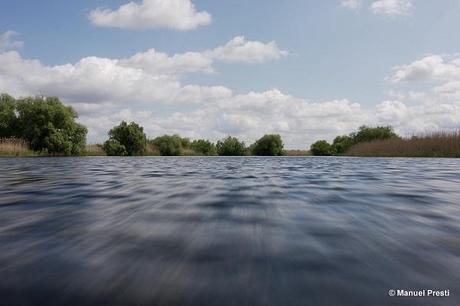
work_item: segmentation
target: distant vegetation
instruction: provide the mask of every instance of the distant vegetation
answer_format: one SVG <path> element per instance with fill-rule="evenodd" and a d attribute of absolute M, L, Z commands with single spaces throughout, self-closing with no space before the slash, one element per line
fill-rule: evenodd
<path fill-rule="evenodd" d="M 320 140 L 311 145 L 311 151 L 314 156 L 320 156 L 347 155 L 347 152 L 354 146 L 358 144 L 371 142 L 379 140 L 400 139 L 400 137 L 394 132 L 392 127 L 388 126 L 371 127 L 365 126 L 361 126 L 357 131 L 350 134 L 336 137 L 331 145 L 325 140 Z"/>
<path fill-rule="evenodd" d="M 363 142 L 351 147 L 347 154 L 352 156 L 373 157 L 456 157 L 456 158 L 460 157 L 460 131 L 454 132 L 441 132 L 429 134 L 421 136 L 416 136 L 409 138 L 393 138 L 385 140 L 379 140 L 371 142 Z"/>
<path fill-rule="evenodd" d="M 136 123 L 132 122 L 128 124 L 124 120 L 117 126 L 116 126 L 109 131 L 109 139 L 105 142 L 103 147 L 108 156 L 140 156 L 145 155 L 147 148 L 147 138 L 144 132 L 143 128 Z"/>
<path fill-rule="evenodd" d="M 284 155 L 284 147 L 283 142 L 280 135 L 270 134 L 272 135 L 266 135 L 261 138 L 254 143 L 251 147 L 251 151 L 253 155 L 262 156 L 280 156 Z"/>
<path fill-rule="evenodd" d="M 331 144 L 324 140 L 316 141 L 311 147 L 311 154 L 318 156 L 332 156 L 336 155 L 370 157 L 460 157 L 460 131 L 454 132 L 440 132 L 407 138 L 403 138 L 396 134 L 391 127 L 373 127 L 361 126 L 359 130 L 350 134 L 336 137 Z"/>
<path fill-rule="evenodd" d="M 102 144 L 86 145 L 87 128 L 76 122 L 78 114 L 70 107 L 64 105 L 57 97 L 32 97 L 17 99 L 3 93 L 0 97 L 0 156 L 64 156 L 75 155 L 98 156 L 102 155 L 119 156 L 242 156 L 250 155 L 263 156 L 304 156 L 308 155 L 325 156 L 347 155 L 354 156 L 460 157 L 460 132 L 443 132 L 409 138 L 403 138 L 396 134 L 391 126 L 380 126 L 374 127 L 362 126 L 356 131 L 347 135 L 337 136 L 331 144 L 325 140 L 320 140 L 312 144 L 309 151 L 295 150 L 285 150 L 281 136 L 276 134 L 265 135 L 249 146 L 237 138 L 229 136 L 214 143 L 205 139 L 192 140 L 176 135 L 165 135 L 148 140 L 143 127 L 136 123 L 123 121 L 108 132 L 109 139 Z"/>
<path fill-rule="evenodd" d="M 33 151 L 49 155 L 78 155 L 82 153 L 85 147 L 87 129 L 82 125 L 76 122 L 78 115 L 71 107 L 66 106 L 60 102 L 58 98 L 47 98 L 41 97 L 17 99 L 3 93 L 0 97 L 0 138 L 20 139 Z"/>
<path fill-rule="evenodd" d="M 209 156 L 216 156 L 217 154 L 217 149 L 215 144 L 207 140 L 201 139 L 197 140 L 194 140 L 191 144 L 190 148 L 196 153 L 200 155 Z"/>
<path fill-rule="evenodd" d="M 189 148 L 189 140 L 183 140 L 180 136 L 176 135 L 168 136 L 170 135 L 163 135 L 165 136 L 158 137 L 150 141 L 152 145 L 158 148 L 160 155 L 165 156 L 178 156 L 183 155 L 184 150 Z"/>
<path fill-rule="evenodd" d="M 223 156 L 243 156 L 248 154 L 246 146 L 244 142 L 240 141 L 235 137 L 230 136 L 226 138 L 218 141 L 216 146 L 218 155 Z"/>

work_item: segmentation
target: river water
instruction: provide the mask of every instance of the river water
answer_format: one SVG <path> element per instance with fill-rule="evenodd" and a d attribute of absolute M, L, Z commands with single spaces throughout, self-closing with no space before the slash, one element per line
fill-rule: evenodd
<path fill-rule="evenodd" d="M 254 157 L 216 158 L 183 157 L 123 158 L 0 158 L 0 305 L 7 305 L 289 305 L 418 305 L 460 305 L 460 159 L 300 158 L 258 158 Z M 449 290 L 450 297 L 389 297 L 390 290 Z"/>

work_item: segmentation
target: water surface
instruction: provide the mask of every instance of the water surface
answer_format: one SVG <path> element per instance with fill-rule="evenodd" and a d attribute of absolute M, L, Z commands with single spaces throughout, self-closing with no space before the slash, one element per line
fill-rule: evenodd
<path fill-rule="evenodd" d="M 279 158 L 34 158 L 0 159 L 0 305 L 316 305 L 460 305 L 460 160 L 448 159 Z M 388 296 L 388 289 L 450 289 L 449 298 L 402 298 Z"/>

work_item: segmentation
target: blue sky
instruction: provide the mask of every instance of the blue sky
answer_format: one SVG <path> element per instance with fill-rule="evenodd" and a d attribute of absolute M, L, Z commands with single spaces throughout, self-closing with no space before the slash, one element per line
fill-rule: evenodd
<path fill-rule="evenodd" d="M 100 141 L 105 138 L 107 129 L 119 120 L 136 120 L 143 124 L 151 137 L 167 133 L 179 133 L 193 138 L 204 137 L 214 140 L 232 133 L 249 142 L 266 133 L 281 133 L 288 147 L 304 148 L 317 138 L 332 139 L 335 135 L 349 132 L 361 124 L 391 124 L 401 133 L 408 135 L 436 129 L 451 129 L 460 127 L 460 64 L 458 30 L 460 26 L 460 2 L 453 0 L 434 1 L 412 0 L 335 0 L 321 1 L 291 0 L 287 2 L 267 0 L 137 0 L 131 3 L 133 10 L 120 13 L 127 0 L 67 1 L 48 0 L 36 1 L 17 0 L 0 2 L 0 65 L 0 91 L 18 96 L 44 94 L 60 96 L 63 101 L 75 107 L 81 114 L 81 121 L 90 127 L 89 141 Z M 173 56 L 195 51 L 193 58 Z M 135 54 L 141 54 L 136 62 L 132 58 Z"/>

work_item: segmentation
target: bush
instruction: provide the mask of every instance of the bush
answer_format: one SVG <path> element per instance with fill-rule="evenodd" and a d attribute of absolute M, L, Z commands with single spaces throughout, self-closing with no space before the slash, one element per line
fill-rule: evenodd
<path fill-rule="evenodd" d="M 261 138 L 254 143 L 251 150 L 254 155 L 263 156 L 280 156 L 284 155 L 284 147 L 283 142 L 280 135 L 275 135 L 266 135 Z"/>
<path fill-rule="evenodd" d="M 207 156 L 213 156 L 217 155 L 217 153 L 216 146 L 211 142 L 207 140 L 201 139 L 197 140 L 195 140 L 191 143 L 190 147 L 195 153 Z"/>
<path fill-rule="evenodd" d="M 333 153 L 335 153 L 331 144 L 330 144 L 325 140 L 320 140 L 311 145 L 311 151 L 313 155 L 318 156 L 330 156 L 335 154 Z"/>
<path fill-rule="evenodd" d="M 124 121 L 123 120 L 120 124 L 109 131 L 109 140 L 104 144 L 104 148 L 106 148 L 111 152 L 105 151 L 109 155 L 119 155 L 122 153 L 125 153 L 121 155 L 136 156 L 144 155 L 146 151 L 147 145 L 147 138 L 144 132 L 143 128 L 134 122 L 129 123 L 129 124 Z"/>
<path fill-rule="evenodd" d="M 155 138 L 152 142 L 153 145 L 157 147 L 160 153 L 160 155 L 165 156 L 180 156 L 182 153 L 182 146 L 183 140 L 180 136 L 176 135 L 171 136 L 167 135 L 166 135 L 159 137 Z"/>
<path fill-rule="evenodd" d="M 334 140 L 332 145 L 334 153 L 339 155 L 343 154 L 352 147 L 355 143 L 353 138 L 349 136 L 345 135 L 343 136 L 337 136 Z"/>
<path fill-rule="evenodd" d="M 76 122 L 78 115 L 72 108 L 64 105 L 58 98 L 48 97 L 27 98 L 19 100 L 15 100 L 11 97 L 3 94 L 0 98 L 0 133 L 1 137 L 17 137 L 25 140 L 32 150 L 43 152 L 54 155 L 77 155 L 82 153 L 85 148 L 87 129 L 82 125 Z"/>
<path fill-rule="evenodd" d="M 246 147 L 244 143 L 245 142 L 241 142 L 236 138 L 230 136 L 222 140 L 218 141 L 216 146 L 218 155 L 223 156 L 242 156 L 246 155 Z"/>
<path fill-rule="evenodd" d="M 118 140 L 113 139 L 109 139 L 104 143 L 103 148 L 105 152 L 108 156 L 124 156 L 128 155 L 127 151 L 125 146 L 121 144 Z"/>
<path fill-rule="evenodd" d="M 382 140 L 396 138 L 401 138 L 396 134 L 395 134 L 391 126 L 384 126 L 386 127 L 381 126 L 373 127 L 361 126 L 357 132 L 351 134 L 350 137 L 353 138 L 354 143 L 366 142 L 370 142 L 376 140 Z"/>

